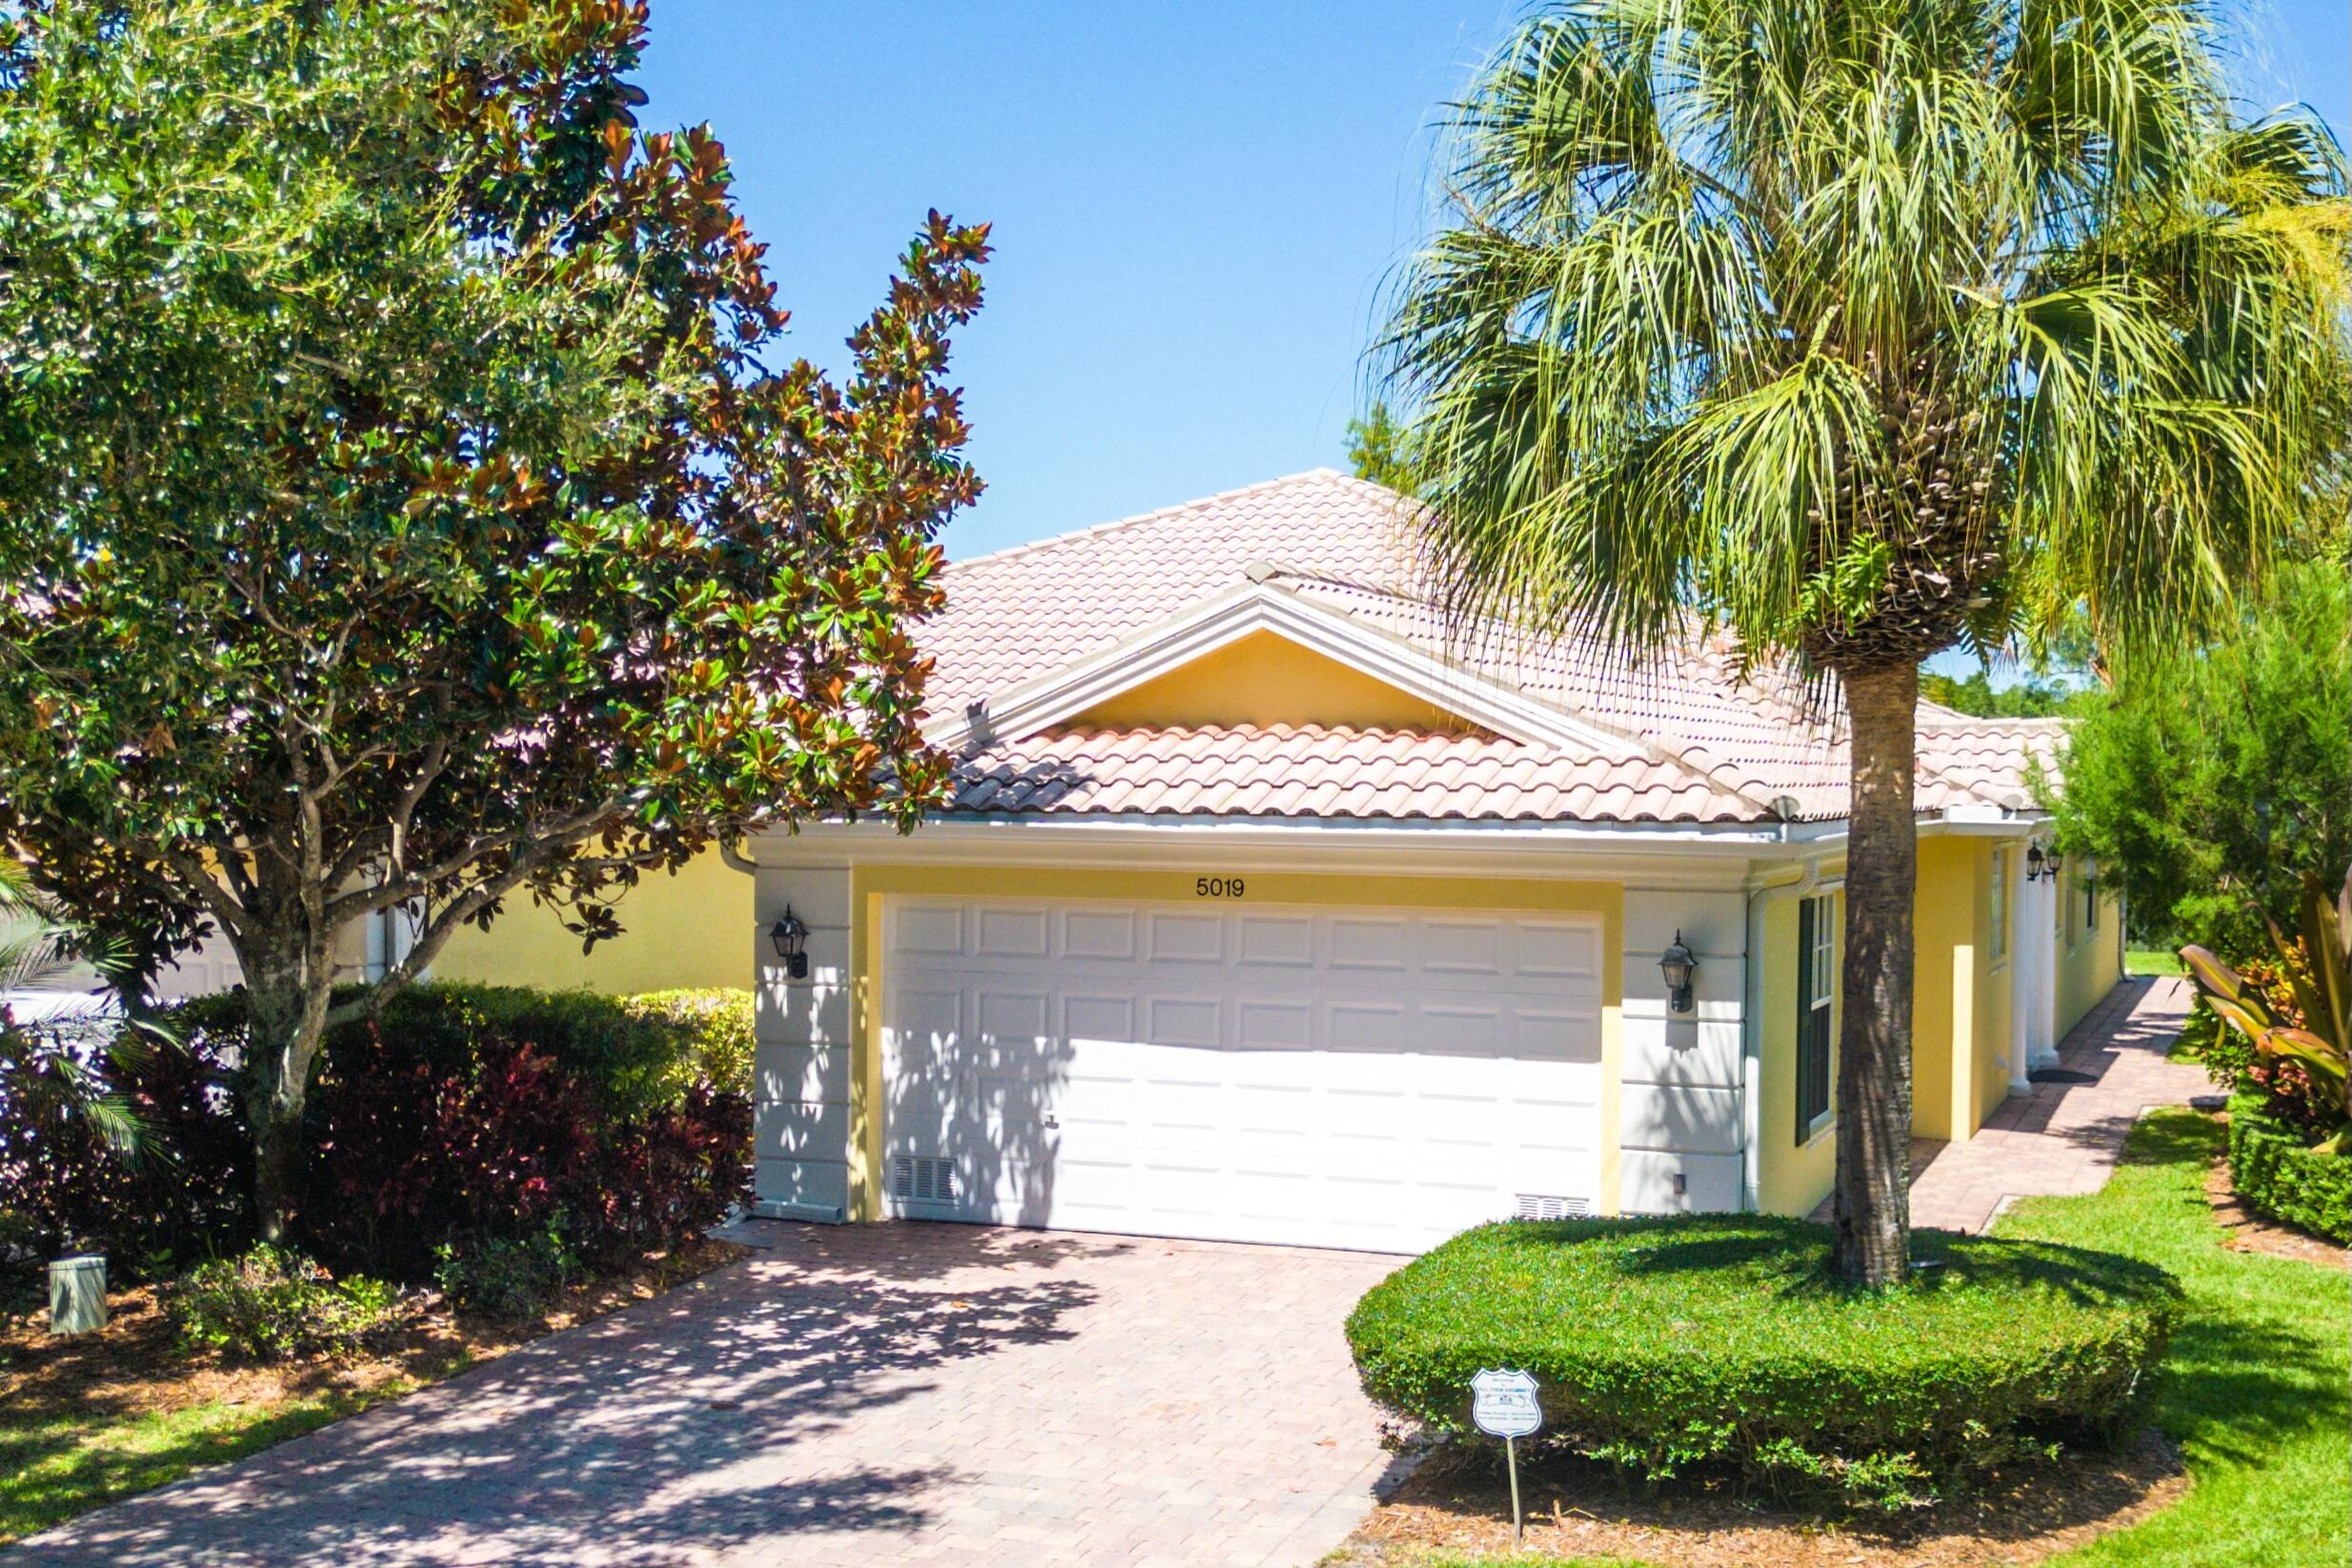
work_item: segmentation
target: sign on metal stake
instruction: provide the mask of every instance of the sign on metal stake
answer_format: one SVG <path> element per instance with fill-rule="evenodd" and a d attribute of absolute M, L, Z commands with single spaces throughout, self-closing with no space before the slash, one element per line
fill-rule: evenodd
<path fill-rule="evenodd" d="M 1504 1439 L 1514 1524 L 1513 1550 L 1519 1551 L 1523 1544 L 1523 1518 L 1517 1474 L 1515 1438 L 1536 1433 L 1542 1424 L 1537 1385 L 1531 1375 L 1516 1370 L 1485 1369 L 1473 1377 L 1473 1422 L 1481 1432 Z"/>

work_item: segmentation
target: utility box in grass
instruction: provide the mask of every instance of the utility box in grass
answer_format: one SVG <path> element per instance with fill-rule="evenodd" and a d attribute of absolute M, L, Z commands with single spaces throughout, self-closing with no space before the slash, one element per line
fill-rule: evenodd
<path fill-rule="evenodd" d="M 49 1264 L 51 1334 L 70 1337 L 98 1330 L 108 1322 L 105 1258 L 101 1256 L 87 1255 L 56 1259 Z"/>

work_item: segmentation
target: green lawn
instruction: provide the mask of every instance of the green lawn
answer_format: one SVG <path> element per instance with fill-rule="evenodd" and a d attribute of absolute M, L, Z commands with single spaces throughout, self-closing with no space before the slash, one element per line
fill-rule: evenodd
<path fill-rule="evenodd" d="M 168 1483 L 199 1467 L 234 1459 L 319 1427 L 416 1385 L 402 1379 L 370 1391 L 367 1396 L 329 1395 L 269 1404 L 211 1402 L 170 1412 L 130 1415 L 34 1413 L 0 1405 L 0 1543 L 29 1535 L 112 1500 Z"/>
<path fill-rule="evenodd" d="M 2222 1130 L 2206 1116 L 2172 1109 L 2153 1115 L 2135 1131 L 2114 1179 L 2097 1196 L 2027 1200 L 2007 1215 L 1997 1234 L 2112 1250 L 2156 1262 L 2178 1276 L 2190 1299 L 2157 1389 L 2155 1416 L 2184 1451 L 2196 1483 L 2178 1506 L 2052 1561 L 2081 1568 L 2341 1568 L 2352 1532 L 2352 1355 L 2344 1327 L 2352 1311 L 2352 1277 L 2311 1263 L 2225 1250 L 2203 1191 L 2207 1169 L 2222 1148 Z M 1624 1568 L 1631 1559 L 1432 1558 L 1428 1568 Z"/>
<path fill-rule="evenodd" d="M 2128 948 L 2124 955 L 2124 968 L 2127 975 L 2136 976 L 2150 975 L 2177 975 L 2186 974 L 2176 951 L 2165 949 L 2147 949 Z"/>

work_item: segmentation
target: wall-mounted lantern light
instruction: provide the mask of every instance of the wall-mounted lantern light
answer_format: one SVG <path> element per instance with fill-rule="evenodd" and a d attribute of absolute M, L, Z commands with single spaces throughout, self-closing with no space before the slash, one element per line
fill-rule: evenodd
<path fill-rule="evenodd" d="M 2025 880 L 2029 882 L 2040 882 L 2045 874 L 2047 857 L 2040 844 L 2030 844 L 2025 858 Z"/>
<path fill-rule="evenodd" d="M 1669 993 L 1670 1010 L 1676 1013 L 1689 1013 L 1693 1004 L 1693 977 L 1696 968 L 1695 955 L 1684 943 L 1679 929 L 1674 941 L 1660 956 L 1659 968 Z"/>
<path fill-rule="evenodd" d="M 806 979 L 809 967 L 805 945 L 809 930 L 789 906 L 773 927 L 769 935 L 776 956 L 783 962 L 788 979 Z"/>

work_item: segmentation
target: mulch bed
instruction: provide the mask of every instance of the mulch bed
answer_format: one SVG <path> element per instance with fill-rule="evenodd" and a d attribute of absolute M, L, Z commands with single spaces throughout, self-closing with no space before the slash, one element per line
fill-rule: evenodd
<path fill-rule="evenodd" d="M 2190 1481 L 2178 1450 L 2152 1429 L 2134 1443 L 2114 1453 L 2063 1451 L 2058 1458 L 2020 1468 L 1976 1496 L 1893 1518 L 1839 1518 L 1779 1507 L 1724 1481 L 1655 1491 L 1604 1467 L 1559 1457 L 1521 1464 L 1527 1551 L 1564 1557 L 1623 1557 L 1670 1568 L 1957 1568 L 1960 1565 L 2034 1563 L 2168 1507 L 2184 1494 Z M 1415 1470 L 1329 1562 L 1355 1568 L 1407 1568 L 1430 1553 L 1508 1556 L 1511 1543 L 1509 1494 L 1498 1465 L 1486 1457 L 1438 1454 Z"/>
<path fill-rule="evenodd" d="M 501 1320 L 458 1317 L 429 1295 L 400 1330 L 365 1356 L 263 1366 L 240 1366 L 211 1353 L 191 1355 L 180 1348 L 151 1286 L 109 1293 L 110 1322 L 96 1334 L 58 1339 L 47 1332 L 46 1312 L 0 1320 L 0 1404 L 30 1418 L 55 1414 L 126 1416 L 171 1411 L 217 1401 L 265 1407 L 294 1398 L 337 1395 L 358 1402 L 438 1378 L 543 1337 L 640 1301 L 747 1255 L 748 1249 L 727 1242 L 699 1238 L 673 1251 L 649 1254 L 633 1268 L 574 1286 L 540 1317 Z"/>
<path fill-rule="evenodd" d="M 2215 1162 L 2207 1177 L 2206 1192 L 2217 1220 L 2226 1235 L 2222 1245 L 2234 1250 L 2293 1258 L 2341 1270 L 2352 1269 L 2352 1252 L 2334 1241 L 2279 1222 L 2262 1215 L 2243 1202 L 2233 1189 L 2225 1157 Z"/>

